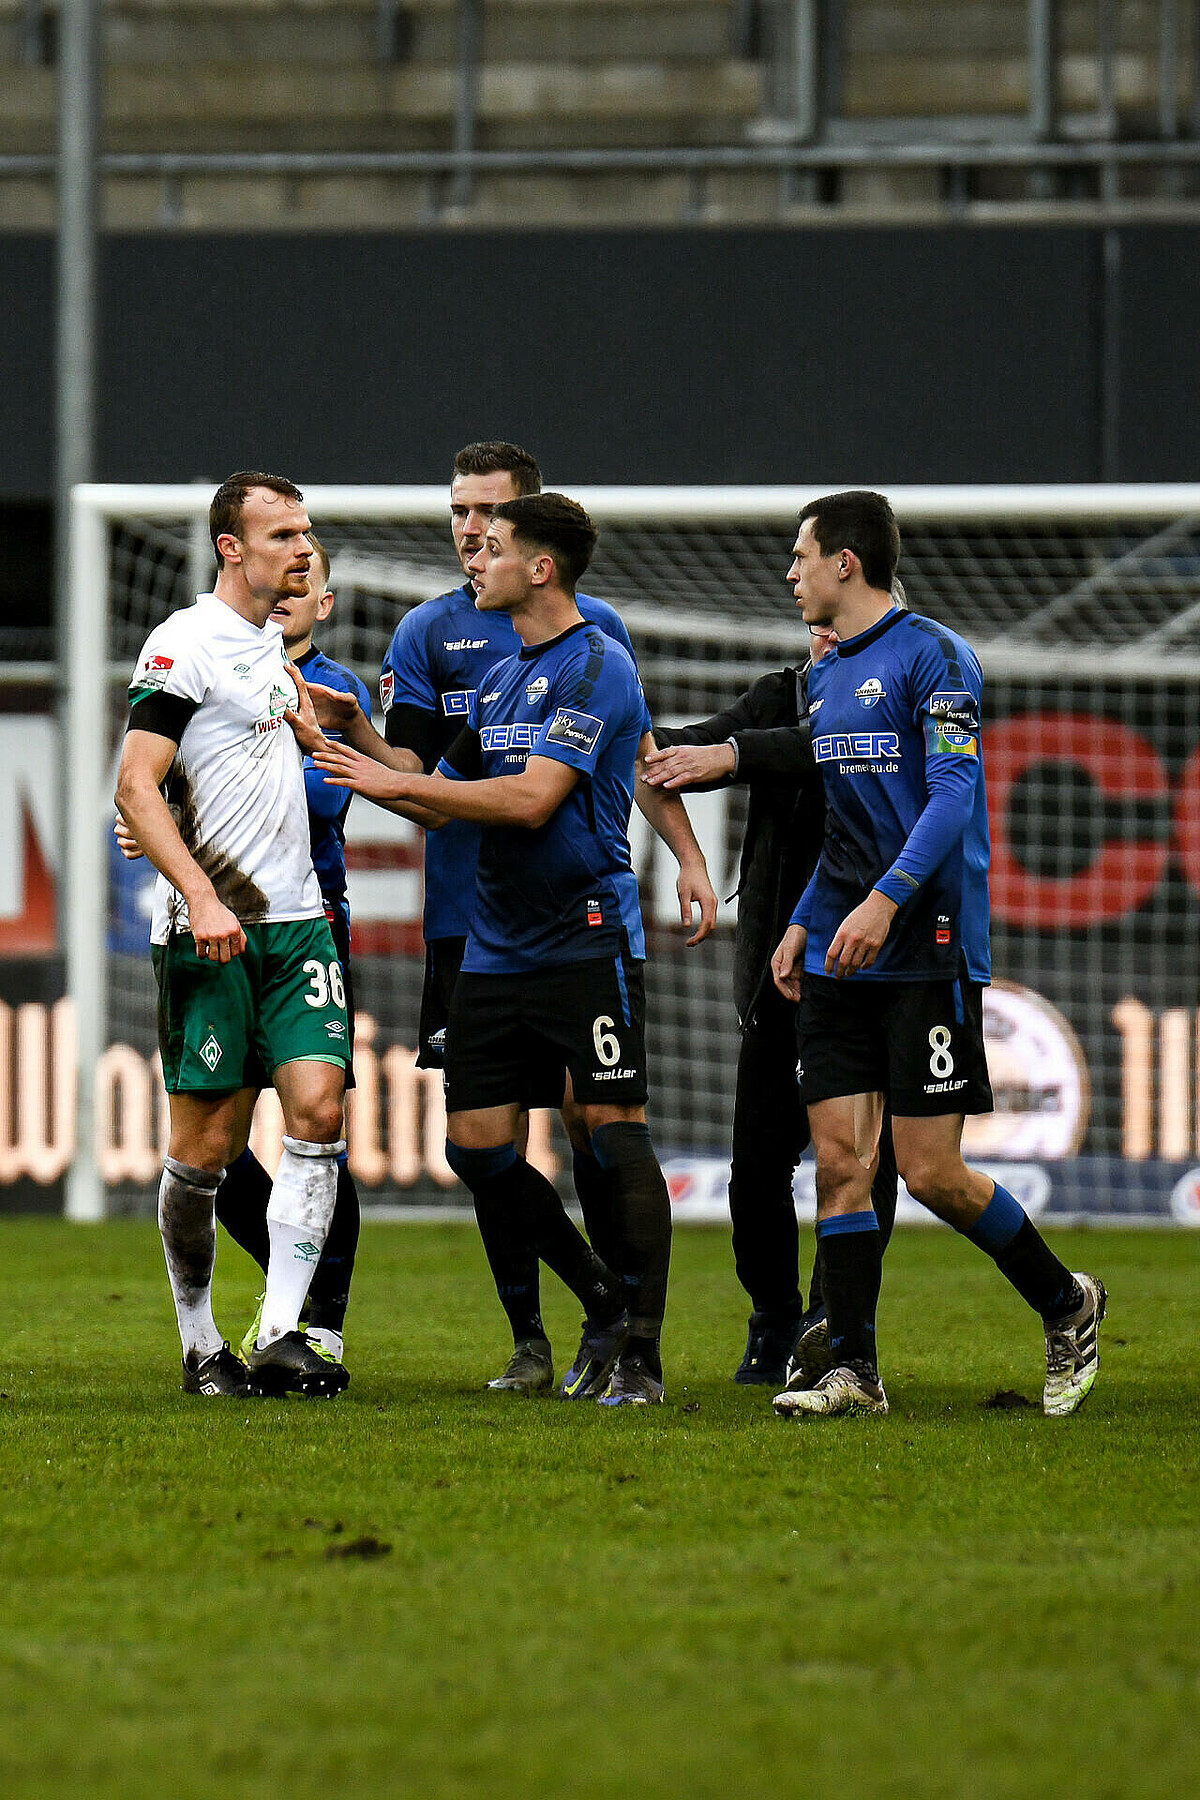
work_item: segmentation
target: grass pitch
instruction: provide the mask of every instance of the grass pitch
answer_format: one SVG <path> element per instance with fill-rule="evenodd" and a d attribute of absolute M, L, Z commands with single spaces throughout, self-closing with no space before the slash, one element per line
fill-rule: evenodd
<path fill-rule="evenodd" d="M 474 1232 L 458 1226 L 365 1227 L 348 1341 L 353 1386 L 336 1402 L 215 1403 L 182 1396 L 170 1299 L 154 1227 L 0 1219 L 0 1794 L 207 1800 L 427 1800 L 707 1800 L 708 1796 L 980 1797 L 1073 1794 L 1096 1800 L 1189 1795 L 1200 1790 L 1196 1324 L 1200 1239 L 1182 1234 L 1097 1233 L 1055 1237 L 1070 1266 L 1096 1270 L 1111 1290 L 1099 1384 L 1080 1416 L 1043 1418 L 1038 1326 L 984 1258 L 943 1231 L 899 1232 L 888 1256 L 879 1332 L 892 1410 L 887 1420 L 779 1422 L 764 1391 L 733 1386 L 746 1314 L 723 1233 L 678 1232 L 667 1348 L 668 1406 L 615 1413 L 478 1391 L 505 1358 L 506 1338 Z M 235 1339 L 254 1305 L 255 1271 L 226 1243 L 218 1261 L 218 1317 Z M 562 1367 L 574 1349 L 579 1315 L 548 1277 L 546 1314 Z M 1038 1406 L 982 1404 L 1008 1390 Z"/>

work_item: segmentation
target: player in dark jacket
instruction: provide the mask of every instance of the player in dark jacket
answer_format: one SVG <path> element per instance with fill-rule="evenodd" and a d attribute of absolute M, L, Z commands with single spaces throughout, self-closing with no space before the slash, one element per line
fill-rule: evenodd
<path fill-rule="evenodd" d="M 734 1379 L 743 1384 L 766 1384 L 785 1374 L 794 1347 L 816 1377 L 827 1365 L 827 1341 L 818 1256 L 814 1264 L 807 1312 L 799 1286 L 799 1236 L 793 1197 L 794 1170 L 809 1141 L 808 1119 L 797 1090 L 796 1010 L 776 991 L 770 972 L 770 958 L 821 855 L 825 811 L 822 784 L 814 763 L 807 709 L 809 663 L 764 674 L 724 711 L 688 727 L 653 729 L 658 750 L 646 780 L 687 792 L 743 783 L 748 788 L 748 810 L 740 862 L 733 995 L 742 1033 L 735 1094 L 729 1198 L 737 1276 L 753 1302 L 746 1351 Z M 889 1130 L 884 1129 L 872 1198 L 886 1244 L 896 1213 L 896 1175 Z M 814 660 L 825 646 L 814 638 Z"/>

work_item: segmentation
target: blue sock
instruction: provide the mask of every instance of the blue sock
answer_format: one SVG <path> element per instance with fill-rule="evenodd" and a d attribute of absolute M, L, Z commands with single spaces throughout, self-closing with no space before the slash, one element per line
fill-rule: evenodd
<path fill-rule="evenodd" d="M 1016 1237 L 1028 1219 L 1024 1209 L 1012 1194 L 997 1183 L 992 1197 L 984 1211 L 973 1227 L 964 1234 L 978 1247 L 994 1257 L 1004 1250 Z"/>

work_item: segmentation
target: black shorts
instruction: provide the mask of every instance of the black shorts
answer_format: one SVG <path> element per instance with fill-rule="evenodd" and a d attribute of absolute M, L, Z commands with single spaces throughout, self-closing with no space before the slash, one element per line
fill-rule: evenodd
<path fill-rule="evenodd" d="M 530 974 L 461 974 L 454 992 L 447 1035 L 447 1110 L 452 1113 L 508 1104 L 556 1106 L 562 1103 L 564 1066 L 570 1073 L 575 1100 L 581 1104 L 644 1105 L 647 1095 L 643 966 L 623 952 L 616 957 L 591 959 Z M 557 1084 L 557 1098 L 547 1098 Z"/>
<path fill-rule="evenodd" d="M 459 975 L 466 945 L 465 936 L 429 941 L 426 946 L 424 977 L 419 1019 L 416 1067 L 444 1069 L 446 1031 L 451 1001 Z"/>
<path fill-rule="evenodd" d="M 860 1093 L 882 1092 L 888 1099 L 894 1116 L 927 1117 L 991 1112 L 993 1103 L 984 1047 L 981 985 L 968 980 L 915 982 L 838 979 L 805 973 L 802 981 L 797 1028 L 800 1051 L 800 1094 L 806 1105 Z"/>

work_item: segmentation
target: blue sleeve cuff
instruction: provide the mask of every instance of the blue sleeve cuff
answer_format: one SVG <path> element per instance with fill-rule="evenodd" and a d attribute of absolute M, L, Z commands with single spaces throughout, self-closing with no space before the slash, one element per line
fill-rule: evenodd
<path fill-rule="evenodd" d="M 918 891 L 920 884 L 911 875 L 894 864 L 881 879 L 874 884 L 876 889 L 900 906 Z"/>
<path fill-rule="evenodd" d="M 816 882 L 816 872 L 812 878 L 800 898 L 790 920 L 790 924 L 800 926 L 807 930 L 812 915 L 813 898 Z"/>

